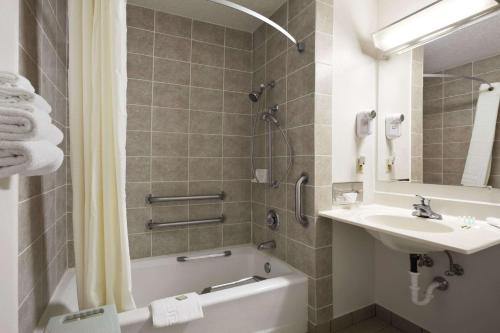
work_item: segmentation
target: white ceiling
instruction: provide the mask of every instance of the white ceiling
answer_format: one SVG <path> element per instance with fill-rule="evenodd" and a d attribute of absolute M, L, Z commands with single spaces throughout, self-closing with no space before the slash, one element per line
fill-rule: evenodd
<path fill-rule="evenodd" d="M 241 13 L 233 9 L 205 0 L 128 0 L 128 3 L 177 15 L 192 18 L 197 20 L 230 27 L 236 29 L 251 32 L 253 32 L 263 23 L 258 20 L 246 14 Z M 230 0 L 235 3 L 239 4 L 255 11 L 267 17 L 271 16 L 286 0 Z"/>
<path fill-rule="evenodd" d="M 474 61 L 487 58 L 494 55 L 500 54 L 500 15 L 496 15 L 472 25 L 425 45 L 424 60 L 424 69 L 425 73 L 433 73 L 452 68 Z"/>

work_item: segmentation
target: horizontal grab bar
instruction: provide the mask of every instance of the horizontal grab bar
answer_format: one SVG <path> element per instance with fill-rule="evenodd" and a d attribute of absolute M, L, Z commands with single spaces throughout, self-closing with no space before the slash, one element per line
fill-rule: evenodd
<path fill-rule="evenodd" d="M 179 262 L 183 262 L 195 260 L 213 258 L 222 257 L 226 257 L 232 255 L 232 251 L 228 250 L 222 253 L 218 253 L 205 255 L 199 256 L 194 256 L 190 257 L 186 256 L 181 256 L 177 257 L 177 261 Z"/>
<path fill-rule="evenodd" d="M 225 193 L 223 192 L 219 192 L 221 193 L 210 195 L 201 195 L 179 196 L 152 196 L 151 194 L 146 197 L 146 201 L 150 204 L 158 202 L 170 202 L 177 201 L 198 200 L 215 199 L 224 200 Z"/>
<path fill-rule="evenodd" d="M 196 225 L 214 223 L 223 223 L 224 221 L 224 216 L 219 217 L 211 219 L 204 219 L 187 221 L 167 222 L 152 222 L 152 220 L 150 220 L 147 224 L 147 228 L 150 230 L 161 228 L 170 227 L 187 226 L 192 225 Z"/>

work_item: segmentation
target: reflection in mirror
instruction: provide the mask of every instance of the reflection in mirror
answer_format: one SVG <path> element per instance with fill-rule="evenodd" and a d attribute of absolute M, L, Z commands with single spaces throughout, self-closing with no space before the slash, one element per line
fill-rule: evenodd
<path fill-rule="evenodd" d="M 489 186 L 500 188 L 500 117 L 498 117 L 500 101 L 500 16 L 496 15 L 429 43 L 379 63 L 379 100 L 378 147 L 378 176 L 379 180 L 408 181 L 432 184 L 485 187 Z M 387 127 L 387 120 L 402 114 L 406 120 L 399 124 L 401 135 L 392 139 L 389 134 L 391 129 Z"/>

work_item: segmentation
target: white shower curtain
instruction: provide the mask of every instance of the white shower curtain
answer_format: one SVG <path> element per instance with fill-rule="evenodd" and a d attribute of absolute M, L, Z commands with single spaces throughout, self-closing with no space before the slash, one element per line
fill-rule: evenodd
<path fill-rule="evenodd" d="M 75 252 L 75 262 L 79 305 L 81 309 L 107 304 L 115 304 L 119 312 L 135 308 L 131 290 L 131 277 L 126 215 L 125 188 L 126 98 L 127 75 L 126 70 L 126 0 L 72 0 L 68 2 L 69 46 L 69 96 L 72 182 L 73 188 L 73 225 Z"/>

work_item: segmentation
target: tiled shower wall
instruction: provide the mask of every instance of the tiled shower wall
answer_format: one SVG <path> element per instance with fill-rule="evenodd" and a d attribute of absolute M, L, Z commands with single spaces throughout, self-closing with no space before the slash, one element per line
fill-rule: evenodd
<path fill-rule="evenodd" d="M 251 108 L 247 93 L 251 90 L 252 70 L 252 37 L 249 33 L 135 6 L 127 6 L 128 35 L 128 121 L 127 146 L 127 192 L 128 224 L 131 258 L 137 258 L 247 243 L 251 241 L 250 178 L 250 154 Z M 225 201 L 210 200 L 148 205 L 144 198 L 151 193 L 156 196 L 168 196 L 218 193 L 222 191 L 226 194 Z M 222 213 L 226 217 L 225 223 L 148 231 L 144 225 L 151 219 L 156 223 L 219 217 Z"/>
<path fill-rule="evenodd" d="M 475 109 L 480 83 L 466 79 L 442 78 L 424 78 L 424 107 L 423 126 L 424 130 L 423 161 L 424 183 L 452 185 L 460 185 L 470 142 Z M 444 71 L 445 74 L 450 74 L 480 77 L 490 82 L 500 82 L 500 54 L 486 59 L 467 64 Z M 493 151 L 493 159 L 489 184 L 495 187 L 500 187 L 500 118 L 497 118 L 497 131 Z"/>
<path fill-rule="evenodd" d="M 271 188 L 266 184 L 252 184 L 252 231 L 254 244 L 273 239 L 278 243 L 273 253 L 309 276 L 309 332 L 328 332 L 333 314 L 332 301 L 332 223 L 317 217 L 318 210 L 332 207 L 331 169 L 331 61 L 333 34 L 333 10 L 331 1 L 290 0 L 274 13 L 271 19 L 287 29 L 295 37 L 306 44 L 306 52 L 300 53 L 283 35 L 262 24 L 253 34 L 253 85 L 256 90 L 260 84 L 275 80 L 275 87 L 269 90 L 265 97 L 265 107 L 280 106 L 277 116 L 290 141 L 293 151 L 293 165 L 287 177 L 284 177 L 289 155 L 280 132 L 275 129 L 273 133 L 273 179 L 281 181 L 279 188 Z M 303 171 L 309 175 L 309 181 L 304 190 L 304 213 L 308 216 L 309 226 L 303 227 L 294 218 L 294 197 L 295 183 Z M 256 137 L 257 168 L 268 168 L 266 157 L 267 141 L 264 122 L 260 121 Z M 264 222 L 268 209 L 274 209 L 280 217 L 280 225 L 277 231 L 271 231 Z M 253 104 L 253 112 L 257 112 L 258 104 Z"/>
<path fill-rule="evenodd" d="M 19 332 L 32 332 L 43 312 L 54 290 L 67 267 L 67 217 L 66 196 L 68 179 L 67 174 L 67 162 L 65 157 L 65 162 L 57 172 L 39 177 L 20 177 L 19 200 L 19 232 L 18 236 L 19 246 L 18 264 L 19 276 L 18 286 L 19 300 Z M 42 95 L 52 107 L 52 122 L 67 134 L 67 0 L 20 1 L 20 20 L 19 53 L 20 73 L 29 79 L 38 93 Z M 60 146 L 68 156 L 65 139 Z"/>

